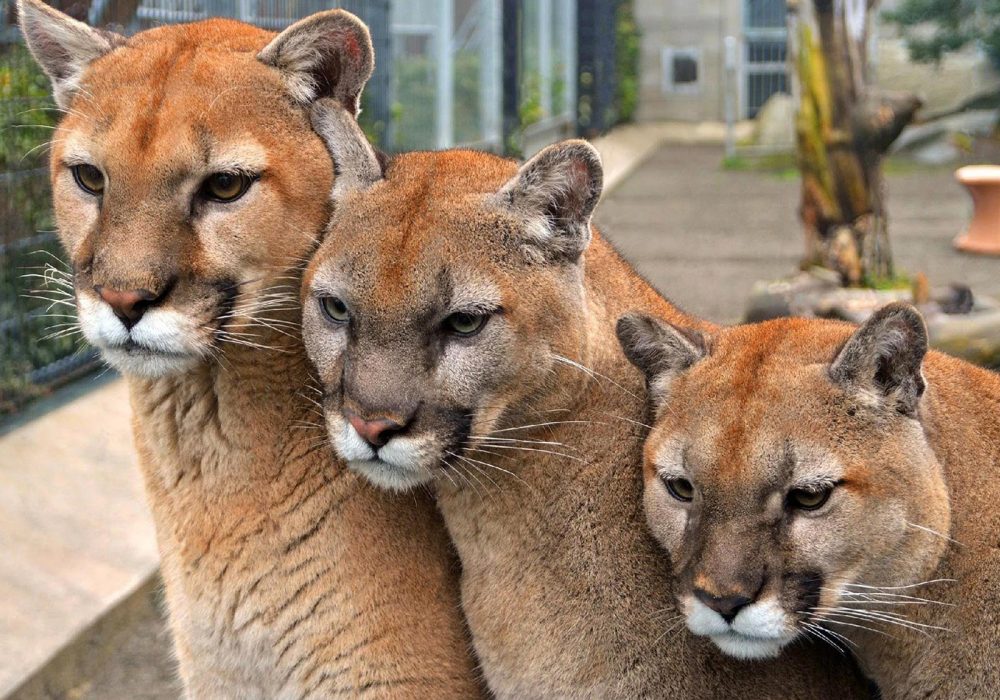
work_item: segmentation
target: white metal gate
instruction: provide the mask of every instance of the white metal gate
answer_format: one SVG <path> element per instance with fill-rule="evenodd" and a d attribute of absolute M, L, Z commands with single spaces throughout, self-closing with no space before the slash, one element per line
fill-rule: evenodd
<path fill-rule="evenodd" d="M 744 48 L 742 66 L 743 73 L 740 106 L 740 113 L 745 118 L 754 118 L 765 102 L 774 94 L 780 92 L 789 92 L 787 57 L 788 40 L 786 19 L 787 11 L 785 0 L 743 0 Z"/>

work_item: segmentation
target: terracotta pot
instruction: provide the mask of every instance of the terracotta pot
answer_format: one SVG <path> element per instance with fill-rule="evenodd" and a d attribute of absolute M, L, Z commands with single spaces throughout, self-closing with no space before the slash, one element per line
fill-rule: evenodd
<path fill-rule="evenodd" d="M 955 247 L 965 252 L 994 255 L 1000 255 L 1000 166 L 988 165 L 973 165 L 960 168 L 955 173 L 956 179 L 968 189 L 974 205 L 974 213 L 968 229 L 954 241 Z"/>

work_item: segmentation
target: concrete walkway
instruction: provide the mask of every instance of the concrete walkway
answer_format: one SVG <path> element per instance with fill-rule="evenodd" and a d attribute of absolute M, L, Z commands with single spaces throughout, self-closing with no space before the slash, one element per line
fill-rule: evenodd
<path fill-rule="evenodd" d="M 799 187 L 798 179 L 784 179 L 768 173 L 722 170 L 722 148 L 709 145 L 668 144 L 662 146 L 599 205 L 596 221 L 606 236 L 665 294 L 686 311 L 720 322 L 738 321 L 755 280 L 780 278 L 795 271 L 804 247 L 797 215 Z M 911 274 L 926 272 L 933 286 L 946 286 L 954 280 L 970 285 L 974 292 L 1000 298 L 1000 258 L 971 256 L 956 252 L 950 243 L 966 223 L 972 207 L 963 189 L 956 183 L 950 169 L 889 168 L 888 187 L 891 238 L 898 270 Z"/>

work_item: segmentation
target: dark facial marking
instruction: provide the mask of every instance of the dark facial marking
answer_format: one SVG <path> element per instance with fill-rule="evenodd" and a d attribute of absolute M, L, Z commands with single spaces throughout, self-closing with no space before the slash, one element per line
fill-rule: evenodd
<path fill-rule="evenodd" d="M 820 604 L 821 590 L 824 584 L 824 578 L 822 573 L 814 571 L 786 574 L 786 580 L 792 584 L 796 593 L 795 599 L 797 603 L 795 611 L 801 614 L 808 614 Z"/>

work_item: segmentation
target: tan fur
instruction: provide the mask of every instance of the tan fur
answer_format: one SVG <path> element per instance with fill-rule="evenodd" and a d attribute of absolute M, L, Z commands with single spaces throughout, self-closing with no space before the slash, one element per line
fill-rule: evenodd
<path fill-rule="evenodd" d="M 923 376 L 927 388 L 912 416 L 868 388 L 838 383 L 835 369 L 853 329 L 845 324 L 819 321 L 783 320 L 713 332 L 707 340 L 707 355 L 674 376 L 645 449 L 646 505 L 653 531 L 678 563 L 674 590 L 683 599 L 696 586 L 723 587 L 763 563 L 768 573 L 762 596 L 779 595 L 794 632 L 826 637 L 830 643 L 855 653 L 886 699 L 995 697 L 1000 686 L 1000 446 L 1000 376 L 932 351 L 923 360 Z M 768 500 L 781 503 L 798 474 L 820 470 L 838 472 L 842 483 L 813 515 L 780 508 L 768 515 Z M 699 492 L 695 504 L 681 506 L 668 493 L 656 472 L 681 468 Z M 805 608 L 782 581 L 807 571 L 820 580 L 818 598 Z M 713 553 L 709 541 L 728 522 L 731 547 L 749 555 L 724 561 Z M 896 348 L 900 353 L 918 352 L 919 336 Z M 892 327 L 883 348 L 903 339 Z M 683 447 L 685 464 L 677 465 L 676 453 Z M 911 313 L 903 309 L 887 309 L 886 314 Z"/>
<path fill-rule="evenodd" d="M 658 553 L 642 522 L 639 474 L 646 407 L 640 377 L 623 357 L 614 338 L 614 322 L 624 309 L 639 306 L 685 321 L 597 233 L 581 258 L 576 256 L 590 238 L 589 213 L 600 190 L 599 162 L 588 145 L 570 142 L 549 148 L 519 171 L 516 164 L 487 154 L 460 151 L 406 154 L 393 159 L 383 180 L 341 197 L 328 234 L 305 276 L 304 337 L 325 389 L 324 406 L 334 442 L 352 450 L 343 415 L 345 408 L 407 422 L 399 438 L 413 446 L 413 472 L 434 482 L 440 507 L 463 564 L 463 604 L 488 683 L 499 698 L 560 697 L 816 698 L 865 697 L 847 664 L 835 655 L 805 645 L 791 651 L 791 665 L 741 663 L 726 659 L 709 644 L 679 630 L 670 592 L 669 563 Z M 471 298 L 494 310 L 477 336 L 450 338 L 441 323 Z M 336 296 L 351 314 L 348 324 L 324 319 L 320 301 Z M 361 466 L 381 483 L 401 487 L 387 475 L 392 465 Z"/>
<path fill-rule="evenodd" d="M 302 260 L 314 248 L 328 216 L 333 169 L 323 144 L 312 130 L 302 100 L 313 84 L 310 78 L 266 65 L 257 55 L 275 35 L 233 21 L 215 20 L 149 30 L 115 44 L 62 88 L 68 109 L 52 141 L 52 181 L 60 235 L 71 260 L 82 325 L 129 377 L 135 437 L 160 546 L 171 628 L 188 697 L 297 698 L 341 695 L 383 697 L 475 697 L 481 693 L 458 601 L 457 563 L 431 499 L 422 494 L 396 498 L 376 491 L 332 458 L 318 416 L 316 392 L 298 332 L 298 305 L 294 301 Z M 142 288 L 163 295 L 132 330 L 169 328 L 159 341 L 185 344 L 174 355 L 120 346 L 113 338 L 125 332 L 96 294 L 95 284 L 124 290 Z M 228 167 L 253 168 L 260 176 L 245 196 L 229 205 L 203 201 L 195 194 L 206 175 Z M 43 55 L 63 32 L 87 39 L 85 29 L 49 27 L 32 0 L 20 5 L 36 53 L 59 82 L 59 55 Z M 107 190 L 99 199 L 80 190 L 66 166 L 82 160 L 102 168 Z M 350 33 L 358 21 L 338 12 L 315 15 L 308 27 L 335 25 Z M 356 36 L 340 37 L 350 52 L 371 48 L 362 26 Z"/>

